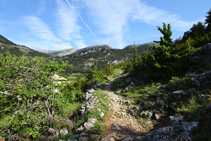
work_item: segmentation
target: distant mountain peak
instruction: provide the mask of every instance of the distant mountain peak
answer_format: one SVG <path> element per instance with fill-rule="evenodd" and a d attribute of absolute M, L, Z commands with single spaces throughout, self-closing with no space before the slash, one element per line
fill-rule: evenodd
<path fill-rule="evenodd" d="M 78 49 L 78 50 L 74 48 L 70 48 L 61 50 L 50 50 L 40 49 L 36 49 L 36 51 L 37 51 L 48 54 L 54 56 L 58 56 L 62 57 L 60 56 L 65 56 L 70 54 L 77 53 L 88 50 L 89 49 L 97 48 L 101 48 L 114 49 L 108 44 L 98 44 L 100 45 L 95 45 L 83 48 L 82 49 Z"/>
<path fill-rule="evenodd" d="M 73 48 L 67 48 L 69 49 L 55 50 L 50 50 L 40 49 L 36 49 L 36 51 L 37 51 L 48 54 L 54 56 L 61 56 L 59 57 L 64 56 L 74 53 L 77 49 Z"/>
<path fill-rule="evenodd" d="M 138 47 L 146 46 L 150 46 L 154 45 L 159 46 L 159 43 L 152 41 L 154 42 L 149 42 L 141 44 L 134 44 Z M 125 49 L 134 48 L 134 45 L 129 45 L 124 48 Z"/>

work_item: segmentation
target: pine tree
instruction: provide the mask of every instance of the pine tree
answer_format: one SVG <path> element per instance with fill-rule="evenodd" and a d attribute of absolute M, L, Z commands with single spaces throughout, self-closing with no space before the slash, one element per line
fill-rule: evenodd
<path fill-rule="evenodd" d="M 97 70 L 97 62 L 95 59 L 94 63 L 89 70 L 90 72 L 87 76 L 88 81 L 91 81 L 91 85 L 98 83 L 101 79 Z"/>
<path fill-rule="evenodd" d="M 211 32 L 211 9 L 207 12 L 208 16 L 206 16 L 205 23 L 206 25 L 207 23 L 207 30 L 206 28 L 207 32 Z"/>
<path fill-rule="evenodd" d="M 134 69 L 136 68 L 138 61 L 138 50 L 136 44 L 135 46 L 135 41 L 133 46 L 134 48 L 133 52 L 130 53 L 133 57 L 132 65 Z"/>
<path fill-rule="evenodd" d="M 145 66 L 146 68 L 147 73 L 149 77 L 149 78 L 154 79 L 160 79 L 160 78 L 164 79 L 168 79 L 172 72 L 171 63 L 173 57 L 172 52 L 173 51 L 172 47 L 173 43 L 171 38 L 172 33 L 170 23 L 166 28 L 166 24 L 164 22 L 163 25 L 163 30 L 161 27 L 157 26 L 159 31 L 163 34 L 163 37 L 160 37 L 160 46 L 155 46 L 155 45 L 148 47 L 154 50 L 154 53 L 150 54 L 151 53 L 147 53 L 145 58 L 143 59 L 147 62 Z M 163 72 L 165 72 L 165 75 L 163 75 Z"/>
<path fill-rule="evenodd" d="M 171 28 L 170 24 L 168 24 L 168 28 L 166 28 L 166 24 L 164 22 L 163 25 L 163 30 L 161 27 L 157 26 L 159 31 L 165 36 L 161 37 L 160 38 L 160 46 L 154 46 L 156 45 L 150 46 L 150 48 L 155 50 L 156 53 L 160 59 L 164 60 L 171 57 L 170 56 L 170 55 L 172 48 L 171 49 L 172 43 L 173 43 L 171 38 L 170 38 L 172 34 Z"/>

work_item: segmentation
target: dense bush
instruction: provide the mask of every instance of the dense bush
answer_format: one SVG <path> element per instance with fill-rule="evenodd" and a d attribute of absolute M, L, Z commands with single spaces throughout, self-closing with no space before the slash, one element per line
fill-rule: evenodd
<path fill-rule="evenodd" d="M 49 59 L 41 57 L 36 57 L 32 59 L 25 56 L 17 57 L 8 52 L 0 55 L 0 105 L 0 115 L 1 123 L 4 119 L 4 124 L 0 126 L 0 133 L 2 133 L 8 129 L 21 133 L 29 133 L 34 138 L 46 129 L 45 126 L 49 127 L 54 126 L 49 124 L 47 119 L 57 116 L 61 115 L 65 104 L 66 107 L 69 102 L 67 97 L 62 93 L 56 92 L 52 89 L 55 89 L 55 86 L 53 82 L 52 76 L 56 73 L 63 70 L 63 68 L 67 66 L 67 62 L 60 64 Z M 57 86 L 59 90 L 63 86 Z"/>

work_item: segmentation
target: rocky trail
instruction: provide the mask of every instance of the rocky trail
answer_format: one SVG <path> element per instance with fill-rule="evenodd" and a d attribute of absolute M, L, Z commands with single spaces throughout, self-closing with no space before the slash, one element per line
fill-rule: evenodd
<path fill-rule="evenodd" d="M 108 96 L 111 100 L 109 112 L 106 118 L 106 121 L 102 123 L 107 126 L 103 134 L 107 135 L 111 134 L 113 135 L 118 134 L 119 136 L 126 137 L 128 136 L 135 137 L 142 135 L 146 132 L 146 131 L 142 125 L 130 114 L 127 111 L 128 106 L 130 106 L 131 101 L 126 100 L 121 96 L 116 94 L 111 90 L 111 86 L 109 82 L 104 89 L 104 92 L 107 93 Z M 130 105 L 125 105 L 125 103 L 127 103 Z M 149 122 L 150 124 L 150 121 Z"/>
<path fill-rule="evenodd" d="M 128 109 L 137 108 L 138 111 L 140 107 L 132 104 L 132 101 L 126 100 L 123 96 L 115 94 L 111 89 L 111 80 L 104 88 L 103 93 L 106 93 L 108 95 L 106 97 L 110 99 L 109 109 L 108 114 L 104 117 L 104 113 L 102 115 L 106 120 L 99 121 L 106 126 L 105 130 L 100 134 L 89 134 L 88 131 L 91 130 L 96 122 L 96 119 L 91 118 L 75 131 L 80 131 L 76 134 L 68 137 L 67 141 L 77 140 L 80 141 L 86 141 L 90 140 L 99 141 L 130 141 L 134 140 L 141 141 L 162 141 L 175 140 L 179 141 L 180 140 L 191 141 L 190 133 L 192 128 L 198 126 L 199 122 L 192 122 L 188 121 L 182 116 L 170 116 L 166 119 L 164 119 L 160 122 L 156 124 L 149 118 L 142 119 L 142 122 L 138 121 L 135 117 L 132 116 Z M 88 110 L 100 101 L 95 96 L 96 87 L 88 89 L 84 96 L 85 103 L 80 110 L 81 114 L 86 113 L 86 110 Z"/>

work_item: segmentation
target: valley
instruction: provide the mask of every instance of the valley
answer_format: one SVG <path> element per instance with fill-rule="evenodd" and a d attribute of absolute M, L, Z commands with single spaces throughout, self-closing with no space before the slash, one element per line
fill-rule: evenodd
<path fill-rule="evenodd" d="M 161 34 L 160 41 L 127 46 L 123 49 L 115 49 L 108 45 L 96 45 L 72 52 L 69 50 L 58 51 L 54 52 L 50 51 L 44 51 L 40 52 L 21 45 L 17 45 L 0 35 L 0 141 L 9 140 L 14 141 L 18 140 L 59 141 L 130 141 L 134 140 L 139 141 L 172 141 L 185 140 L 190 141 L 211 140 L 211 61 L 211 10 L 207 13 L 206 20 L 206 24 L 198 22 L 180 38 L 174 41 L 171 40 L 172 33 L 170 24 L 163 23 L 163 28 L 158 26 L 158 30 Z"/>

